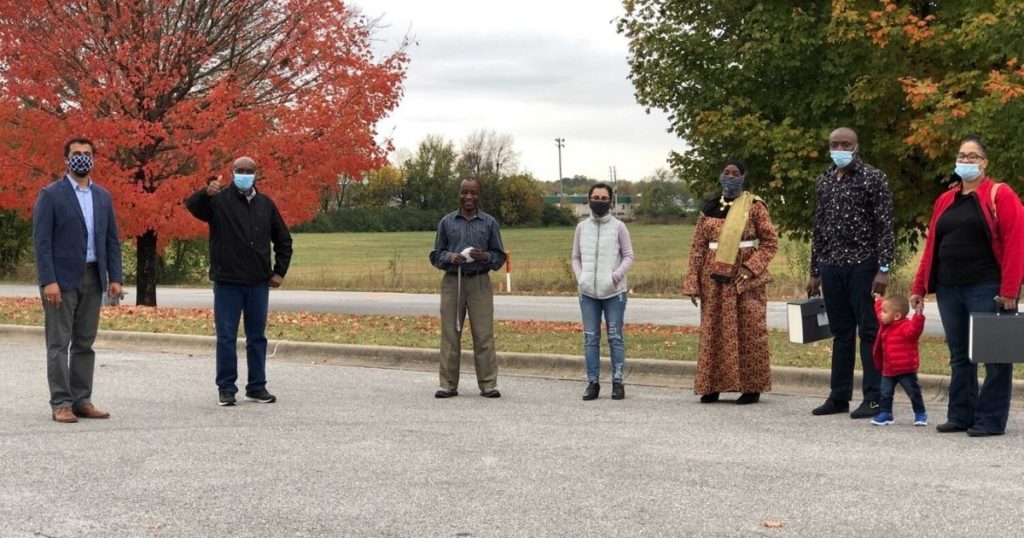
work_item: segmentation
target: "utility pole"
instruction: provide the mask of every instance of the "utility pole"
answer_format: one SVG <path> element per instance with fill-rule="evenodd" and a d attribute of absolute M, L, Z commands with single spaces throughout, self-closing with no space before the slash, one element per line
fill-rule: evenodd
<path fill-rule="evenodd" d="M 564 146 L 565 139 L 560 137 L 555 139 L 558 150 L 558 170 L 559 178 L 558 176 L 559 186 L 559 207 L 561 207 L 564 201 L 564 185 L 562 169 L 562 162 L 561 151 Z"/>
<path fill-rule="evenodd" d="M 618 192 L 617 179 L 617 169 L 614 165 L 609 167 L 609 177 L 613 190 L 613 194 L 612 207 L 611 211 L 614 216 L 615 210 L 617 203 Z"/>

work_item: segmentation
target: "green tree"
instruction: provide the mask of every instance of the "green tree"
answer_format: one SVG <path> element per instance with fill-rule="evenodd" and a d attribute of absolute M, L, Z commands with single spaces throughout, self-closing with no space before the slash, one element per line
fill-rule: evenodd
<path fill-rule="evenodd" d="M 544 206 L 542 189 L 538 181 L 530 174 L 514 174 L 500 179 L 497 186 L 499 202 L 496 215 L 504 225 L 515 226 L 535 225 L 539 223 Z"/>
<path fill-rule="evenodd" d="M 454 209 L 459 179 L 456 171 L 457 157 L 453 142 L 436 135 L 429 135 L 421 142 L 415 155 L 403 164 L 406 181 L 404 198 L 407 205 L 431 210 Z"/>
<path fill-rule="evenodd" d="M 397 205 L 404 205 L 406 188 L 403 170 L 392 166 L 386 166 L 367 173 L 364 178 L 358 195 L 357 204 L 363 207 L 387 207 Z"/>
<path fill-rule="evenodd" d="M 651 221 L 668 221 L 681 218 L 687 213 L 685 209 L 692 201 L 692 197 L 684 185 L 667 169 L 659 169 L 639 183 L 640 201 L 637 211 L 637 215 Z"/>
<path fill-rule="evenodd" d="M 889 174 L 896 208 L 897 240 L 905 247 L 915 244 L 924 227 L 932 203 L 952 169 L 959 138 L 976 131 L 993 142 L 991 170 L 995 176 L 1020 181 L 1024 168 L 1024 75 L 1011 51 L 1024 50 L 1021 1 L 1001 0 L 991 2 L 840 0 L 773 2 L 754 0 L 627 0 L 617 29 L 630 40 L 630 74 L 640 104 L 668 112 L 674 133 L 689 143 L 689 150 L 670 156 L 673 167 L 696 194 L 713 190 L 722 160 L 733 156 L 746 160 L 750 187 L 771 203 L 773 220 L 792 236 L 808 237 L 812 225 L 814 180 L 829 163 L 826 138 L 834 127 L 845 125 L 858 130 L 863 158 Z"/>

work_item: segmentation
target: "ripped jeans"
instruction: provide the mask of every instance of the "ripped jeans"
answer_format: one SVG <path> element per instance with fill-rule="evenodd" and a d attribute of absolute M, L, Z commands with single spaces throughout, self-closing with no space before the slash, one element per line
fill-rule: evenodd
<path fill-rule="evenodd" d="M 579 298 L 584 332 L 584 354 L 587 379 L 591 382 L 599 381 L 600 361 L 600 344 L 602 312 L 607 326 L 607 339 L 610 350 L 613 382 L 622 382 L 625 357 L 625 344 L 623 332 L 624 314 L 627 301 L 627 292 L 605 299 L 597 299 L 581 294 Z"/>

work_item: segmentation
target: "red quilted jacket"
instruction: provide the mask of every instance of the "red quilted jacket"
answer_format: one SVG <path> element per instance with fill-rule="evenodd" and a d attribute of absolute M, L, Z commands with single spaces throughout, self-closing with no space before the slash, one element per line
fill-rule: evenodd
<path fill-rule="evenodd" d="M 920 364 L 919 351 L 919 340 L 923 332 L 925 323 L 925 316 L 920 314 L 899 320 L 887 325 L 881 324 L 881 315 L 883 300 L 878 299 L 874 306 L 880 329 L 873 348 L 873 358 L 875 366 L 880 370 L 883 376 L 890 377 L 917 372 Z"/>

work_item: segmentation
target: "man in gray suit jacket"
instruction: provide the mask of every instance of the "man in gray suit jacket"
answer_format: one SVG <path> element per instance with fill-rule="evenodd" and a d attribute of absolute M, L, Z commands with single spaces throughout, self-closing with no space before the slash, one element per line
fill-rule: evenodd
<path fill-rule="evenodd" d="M 123 284 L 120 241 L 111 197 L 108 191 L 93 182 L 89 176 L 93 164 L 94 144 L 86 138 L 74 138 L 65 145 L 64 154 L 69 169 L 65 176 L 41 190 L 33 214 L 33 232 L 37 272 L 44 308 L 50 402 L 53 420 L 64 423 L 77 422 L 78 418 L 106 419 L 110 414 L 97 408 L 91 402 L 95 353 L 92 348 L 97 332 L 103 290 L 113 297 L 121 297 Z"/>

